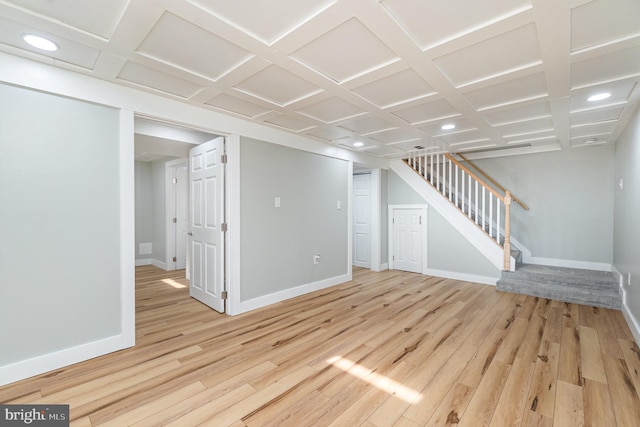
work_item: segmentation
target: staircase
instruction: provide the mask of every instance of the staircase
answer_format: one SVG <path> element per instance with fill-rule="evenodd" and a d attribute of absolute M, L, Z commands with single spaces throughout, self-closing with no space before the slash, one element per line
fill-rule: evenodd
<path fill-rule="evenodd" d="M 618 283 L 613 273 L 589 270 L 526 264 L 522 264 L 522 252 L 510 244 L 510 217 L 511 201 L 516 202 L 525 209 L 529 209 L 526 205 L 462 155 L 457 155 L 467 164 L 464 164 L 450 153 L 440 154 L 412 155 L 403 161 L 429 186 L 434 189 L 452 205 L 484 234 L 484 238 L 493 242 L 494 246 L 484 246 L 493 254 L 484 253 L 489 258 L 494 257 L 494 264 L 503 271 L 497 283 L 497 289 L 501 291 L 523 294 L 573 303 L 616 309 L 621 309 L 621 299 Z M 477 235 L 475 245 L 479 248 Z M 504 260 L 495 260 L 496 255 Z M 494 252 L 499 247 L 500 252 Z"/>
<path fill-rule="evenodd" d="M 528 295 L 567 302 L 621 310 L 621 299 L 618 282 L 614 274 L 609 272 L 528 264 L 524 264 L 512 272 L 503 271 L 500 279 L 497 283 L 497 289 L 501 291 Z"/>

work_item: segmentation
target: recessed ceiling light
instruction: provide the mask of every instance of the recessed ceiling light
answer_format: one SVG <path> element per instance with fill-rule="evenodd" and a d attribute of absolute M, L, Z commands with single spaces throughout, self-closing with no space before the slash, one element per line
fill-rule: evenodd
<path fill-rule="evenodd" d="M 451 130 L 455 128 L 456 127 L 455 124 L 449 123 L 441 126 L 441 129 L 444 130 Z"/>
<path fill-rule="evenodd" d="M 611 93 L 607 92 L 601 92 L 603 93 L 599 93 L 589 96 L 587 99 L 587 101 L 592 102 L 603 100 L 609 98 L 611 95 Z"/>
<path fill-rule="evenodd" d="M 362 142 L 356 142 L 352 144 L 354 145 L 352 146 L 357 147 L 361 147 L 365 144 Z"/>
<path fill-rule="evenodd" d="M 40 36 L 29 34 L 23 35 L 23 40 L 30 45 L 36 48 L 47 51 L 57 51 L 59 48 L 57 44 L 50 40 Z"/>

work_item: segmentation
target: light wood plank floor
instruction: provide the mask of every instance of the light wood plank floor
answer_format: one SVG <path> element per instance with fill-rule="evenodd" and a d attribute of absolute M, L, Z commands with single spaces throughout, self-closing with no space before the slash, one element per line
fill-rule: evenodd
<path fill-rule="evenodd" d="M 375 273 L 355 268 L 353 281 L 236 317 L 221 315 L 190 298 L 182 272 L 167 273 L 153 267 L 139 267 L 137 272 L 137 346 L 132 348 L 0 388 L 0 403 L 70 403 L 72 425 L 143 426 L 169 425 L 182 426 L 392 426 L 405 427 L 455 425 L 466 426 L 547 425 L 640 426 L 640 352 L 620 312 L 499 292 L 494 287 L 395 271 Z"/>

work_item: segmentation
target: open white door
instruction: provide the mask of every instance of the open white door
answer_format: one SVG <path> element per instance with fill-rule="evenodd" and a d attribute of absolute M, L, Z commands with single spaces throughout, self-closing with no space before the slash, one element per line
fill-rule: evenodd
<path fill-rule="evenodd" d="M 224 164 L 222 160 L 224 148 L 224 138 L 220 137 L 200 145 L 190 150 L 189 162 L 191 207 L 189 224 L 191 237 L 190 242 L 190 295 L 203 303 L 220 312 L 225 312 L 224 285 L 224 233 L 223 229 L 224 217 Z"/>

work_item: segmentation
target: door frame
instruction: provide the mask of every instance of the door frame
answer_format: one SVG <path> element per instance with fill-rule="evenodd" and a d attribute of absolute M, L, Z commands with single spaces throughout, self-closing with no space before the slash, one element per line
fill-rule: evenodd
<path fill-rule="evenodd" d="M 176 270 L 176 264 L 173 260 L 172 254 L 175 249 L 176 241 L 173 231 L 174 225 L 172 220 L 176 207 L 175 199 L 176 189 L 172 181 L 176 174 L 176 168 L 183 166 L 188 167 L 188 158 L 179 158 L 165 163 L 165 235 L 166 237 L 165 258 L 166 271 L 171 271 Z M 189 252 L 187 244 L 185 249 L 187 259 L 186 274 L 186 278 L 189 279 Z M 187 188 L 187 217 L 189 214 L 189 204 L 190 196 L 189 191 Z"/>
<path fill-rule="evenodd" d="M 394 269 L 394 261 L 393 259 L 395 243 L 394 238 L 394 226 L 393 219 L 395 210 L 406 210 L 410 209 L 413 210 L 417 209 L 421 210 L 421 214 L 424 219 L 422 230 L 422 274 L 427 274 L 425 273 L 428 269 L 428 231 L 427 233 L 428 225 L 428 204 L 419 204 L 413 205 L 399 204 L 397 205 L 388 205 L 388 262 L 390 271 Z"/>
<path fill-rule="evenodd" d="M 349 191 L 349 205 L 350 209 L 349 218 L 349 251 L 350 257 L 349 266 L 353 264 L 352 254 L 354 242 L 353 241 L 353 215 L 352 202 L 354 198 L 353 177 L 358 174 L 366 173 L 370 173 L 369 210 L 369 219 L 370 271 L 379 272 L 387 269 L 387 263 L 381 263 L 382 232 L 381 213 L 382 206 L 381 203 L 382 193 L 381 168 L 368 168 L 357 172 L 352 170 L 350 174 Z M 351 165 L 353 169 L 353 163 Z"/>

